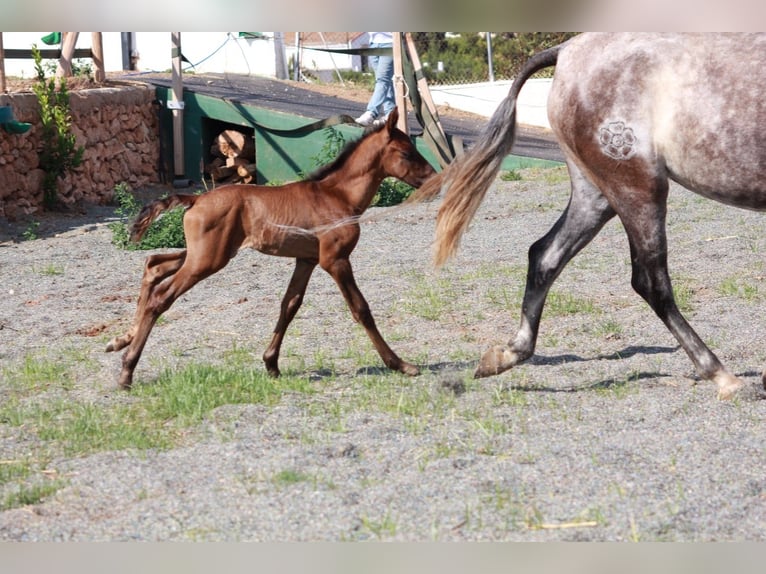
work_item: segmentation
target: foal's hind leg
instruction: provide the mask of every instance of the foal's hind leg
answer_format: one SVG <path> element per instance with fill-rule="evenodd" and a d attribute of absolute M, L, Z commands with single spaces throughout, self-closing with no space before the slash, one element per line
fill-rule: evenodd
<path fill-rule="evenodd" d="M 515 339 L 506 346 L 498 345 L 491 348 L 481 358 L 474 374 L 476 378 L 494 375 L 509 369 L 530 357 L 534 352 L 544 305 L 550 288 L 568 262 L 597 235 L 605 223 L 613 217 L 615 213 L 599 190 L 582 177 L 576 167 L 570 164 L 570 175 L 572 183 L 572 193 L 568 207 L 548 233 L 530 247 L 528 272 L 522 308 L 521 324 Z"/>
<path fill-rule="evenodd" d="M 309 280 L 318 262 L 304 259 L 297 259 L 294 271 L 286 292 L 282 300 L 279 319 L 274 331 L 272 339 L 263 357 L 267 370 L 271 375 L 276 377 L 280 375 L 278 364 L 279 355 L 282 342 L 287 328 L 295 316 L 302 303 Z"/>
<path fill-rule="evenodd" d="M 368 305 L 354 279 L 351 265 L 348 259 L 343 258 L 322 264 L 323 268 L 333 277 L 340 289 L 352 313 L 354 320 L 362 324 L 385 365 L 390 368 L 411 376 L 417 375 L 420 371 L 416 366 L 399 358 L 384 340 L 378 330 Z"/>
<path fill-rule="evenodd" d="M 184 262 L 186 255 L 186 250 L 182 251 L 163 254 L 158 254 L 147 257 L 145 264 L 141 287 L 134 320 L 128 332 L 121 336 L 113 338 L 106 347 L 106 352 L 118 351 L 129 345 L 133 338 L 148 298 L 149 294 L 159 282 L 176 272 Z"/>
<path fill-rule="evenodd" d="M 145 299 L 137 314 L 136 322 L 133 328 L 133 336 L 122 358 L 122 367 L 119 379 L 119 385 L 124 388 L 130 388 L 132 384 L 133 373 L 140 358 L 149 335 L 153 327 L 160 315 L 169 309 L 175 300 L 201 280 L 220 269 L 223 265 L 212 267 L 206 266 L 198 269 L 193 265 L 189 265 L 188 257 L 178 270 L 161 281 L 152 283 L 148 289 Z"/>

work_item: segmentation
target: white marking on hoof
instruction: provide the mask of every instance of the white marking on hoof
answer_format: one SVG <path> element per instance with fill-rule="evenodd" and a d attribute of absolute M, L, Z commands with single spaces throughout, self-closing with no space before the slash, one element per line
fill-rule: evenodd
<path fill-rule="evenodd" d="M 516 365 L 519 359 L 518 355 L 506 346 L 499 345 L 495 345 L 487 351 L 482 356 L 474 373 L 474 378 L 481 378 L 496 375 L 509 369 Z"/>
<path fill-rule="evenodd" d="M 718 387 L 718 400 L 728 400 L 732 398 L 743 384 L 743 381 L 730 373 L 724 371 L 714 375 L 714 380 Z"/>

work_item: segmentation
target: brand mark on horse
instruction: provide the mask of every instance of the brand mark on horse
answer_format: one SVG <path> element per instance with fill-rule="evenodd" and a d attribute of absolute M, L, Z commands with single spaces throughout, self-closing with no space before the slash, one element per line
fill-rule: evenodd
<path fill-rule="evenodd" d="M 603 152 L 608 156 L 618 160 L 626 160 L 632 157 L 635 153 L 635 144 L 638 142 L 631 127 L 626 127 L 624 122 L 620 121 L 615 121 L 601 127 L 599 133 L 599 139 Z"/>

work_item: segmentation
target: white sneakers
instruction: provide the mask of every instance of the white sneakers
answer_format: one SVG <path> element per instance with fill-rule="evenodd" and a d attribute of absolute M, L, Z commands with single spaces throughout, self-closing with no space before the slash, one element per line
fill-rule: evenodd
<path fill-rule="evenodd" d="M 369 111 L 365 111 L 362 115 L 355 119 L 356 123 L 365 127 L 369 127 L 372 126 L 376 127 L 384 124 L 387 120 L 388 114 L 380 118 L 376 117 L 373 112 Z"/>
<path fill-rule="evenodd" d="M 355 119 L 355 122 L 363 126 L 368 127 L 374 125 L 376 117 L 371 111 L 365 111 L 362 115 Z"/>

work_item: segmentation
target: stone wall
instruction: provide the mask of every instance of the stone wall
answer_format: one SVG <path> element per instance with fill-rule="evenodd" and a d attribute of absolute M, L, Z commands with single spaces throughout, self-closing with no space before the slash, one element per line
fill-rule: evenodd
<path fill-rule="evenodd" d="M 77 143 L 85 148 L 82 165 L 66 176 L 58 180 L 58 196 L 66 205 L 82 201 L 101 204 L 111 201 L 114 186 L 126 181 L 133 189 L 159 182 L 158 164 L 160 156 L 159 121 L 154 88 L 148 85 L 127 83 L 113 86 L 71 92 L 72 131 L 77 139 Z M 33 93 L 21 92 L 0 95 L 0 105 L 10 105 L 17 120 L 34 124 L 26 134 L 11 134 L 0 128 L 0 216 L 11 220 L 43 210 L 42 171 L 39 167 L 38 155 L 41 133 L 38 100 Z"/>

